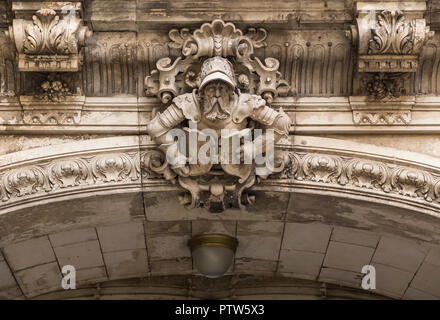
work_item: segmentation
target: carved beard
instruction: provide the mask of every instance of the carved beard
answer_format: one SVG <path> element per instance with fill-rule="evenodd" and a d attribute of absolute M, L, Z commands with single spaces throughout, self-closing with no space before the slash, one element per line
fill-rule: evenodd
<path fill-rule="evenodd" d="M 207 119 L 211 121 L 215 121 L 216 119 L 223 120 L 227 119 L 231 115 L 230 106 L 230 97 L 226 95 L 219 97 L 213 97 L 203 96 L 203 113 Z"/>

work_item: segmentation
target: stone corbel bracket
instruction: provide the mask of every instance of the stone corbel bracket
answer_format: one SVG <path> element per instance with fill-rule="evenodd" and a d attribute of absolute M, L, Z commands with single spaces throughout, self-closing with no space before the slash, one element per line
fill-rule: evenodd
<path fill-rule="evenodd" d="M 15 15 L 12 25 L 6 33 L 15 44 L 18 55 L 18 63 L 19 71 L 30 72 L 74 72 L 78 71 L 82 61 L 82 48 L 85 44 L 85 40 L 92 35 L 92 31 L 88 27 L 84 26 L 81 17 L 81 2 L 28 2 L 18 3 L 14 2 L 12 9 Z"/>
<path fill-rule="evenodd" d="M 417 72 L 419 57 L 422 48 L 427 39 L 431 38 L 434 34 L 426 24 L 423 14 L 426 9 L 426 2 L 418 2 L 396 1 L 394 2 L 357 2 L 356 6 L 358 17 L 356 20 L 356 26 L 353 26 L 351 32 L 353 41 L 358 50 L 358 72 Z"/>
<path fill-rule="evenodd" d="M 411 111 L 415 104 L 415 97 L 411 96 L 403 96 L 398 100 L 383 101 L 379 103 L 369 102 L 366 96 L 354 96 L 349 98 L 350 105 L 353 113 L 353 121 L 355 125 L 373 126 L 396 125 L 408 125 L 411 121 Z"/>
<path fill-rule="evenodd" d="M 367 2 L 357 1 L 356 6 L 357 14 L 356 25 L 352 26 L 350 34 L 358 52 L 358 68 L 354 79 L 355 97 L 350 97 L 350 103 L 353 114 L 353 125 L 389 125 L 408 125 L 411 121 L 411 110 L 414 104 L 414 97 L 406 96 L 410 92 L 409 75 L 417 71 L 419 63 L 420 54 L 425 43 L 434 33 L 427 25 L 423 15 L 426 10 L 426 3 L 411 1 Z"/>
<path fill-rule="evenodd" d="M 262 28 L 249 28 L 245 34 L 232 23 L 226 23 L 221 20 L 215 20 L 210 23 L 206 23 L 192 33 L 186 28 L 170 30 L 169 35 L 170 40 L 169 47 L 181 51 L 181 55 L 173 61 L 168 57 L 159 59 L 156 64 L 157 69 L 152 72 L 145 80 L 146 96 L 157 96 L 162 102 L 166 104 L 179 94 L 190 91 L 197 86 L 200 66 L 200 58 L 219 56 L 226 58 L 233 57 L 235 62 L 236 77 L 238 81 L 237 86 L 243 91 L 261 95 L 270 104 L 276 96 L 286 96 L 291 88 L 286 81 L 282 79 L 279 70 L 280 62 L 274 58 L 266 58 L 263 63 L 254 53 L 254 49 L 266 46 L 265 40 L 268 32 Z"/>

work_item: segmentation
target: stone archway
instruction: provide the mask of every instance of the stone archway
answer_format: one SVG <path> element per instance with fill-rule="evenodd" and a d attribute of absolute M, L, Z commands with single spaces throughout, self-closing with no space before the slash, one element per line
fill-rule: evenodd
<path fill-rule="evenodd" d="M 60 291 L 61 265 L 77 265 L 79 286 L 91 293 L 98 283 L 111 288 L 117 279 L 124 286 L 134 278 L 146 277 L 154 282 L 159 277 L 197 277 L 186 242 L 193 234 L 215 232 L 233 235 L 239 239 L 240 244 L 228 277 L 285 278 L 307 283 L 299 289 L 286 289 L 286 295 L 297 294 L 302 297 L 316 298 L 316 293 L 308 294 L 305 287 L 342 286 L 342 291 L 360 298 L 377 297 L 362 291 L 349 291 L 360 288 L 362 265 L 373 264 L 377 271 L 377 289 L 372 293 L 391 298 L 438 298 L 440 254 L 438 227 L 437 170 L 429 156 L 401 152 L 401 159 L 391 158 L 394 150 L 333 140 L 298 136 L 293 139 L 292 157 L 300 161 L 287 169 L 286 176 L 267 180 L 252 190 L 257 202 L 243 211 L 232 209 L 216 215 L 201 209 L 187 210 L 177 202 L 178 188 L 159 180 L 143 175 L 140 163 L 145 146 L 140 146 L 135 137 L 108 138 L 12 153 L 1 157 L 3 201 L 0 218 L 2 293 L 7 298 L 70 297 Z M 366 166 L 367 171 L 358 170 L 358 163 L 366 163 L 373 167 Z M 175 286 L 171 280 L 160 285 Z M 288 176 L 296 166 L 297 171 Z"/>

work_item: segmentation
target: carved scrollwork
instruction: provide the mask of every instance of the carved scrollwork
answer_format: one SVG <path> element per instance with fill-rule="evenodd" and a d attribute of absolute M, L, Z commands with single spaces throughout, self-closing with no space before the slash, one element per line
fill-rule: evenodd
<path fill-rule="evenodd" d="M 188 191 L 181 199 L 181 203 L 190 208 L 203 207 L 213 212 L 220 212 L 230 207 L 241 208 L 252 200 L 245 190 L 249 188 L 259 179 L 266 179 L 269 175 L 282 173 L 285 159 L 277 158 L 274 164 L 272 160 L 266 161 L 268 155 L 274 156 L 273 146 L 282 137 L 287 137 L 292 121 L 282 110 L 277 111 L 268 106 L 275 96 L 285 94 L 290 90 L 287 82 L 281 79 L 281 74 L 278 70 L 280 65 L 277 59 L 269 57 L 262 62 L 254 54 L 254 48 L 265 46 L 266 31 L 262 29 L 250 29 L 245 35 L 231 23 L 226 23 L 221 20 L 215 20 L 211 23 L 206 23 L 192 33 L 187 29 L 169 31 L 170 47 L 181 50 L 181 55 L 173 61 L 168 57 L 161 58 L 156 62 L 157 71 L 153 71 L 146 79 L 147 95 L 157 95 L 164 104 L 169 104 L 163 112 L 158 114 L 147 124 L 146 131 L 159 148 L 167 154 L 169 165 L 163 153 L 151 152 L 146 155 L 144 165 L 147 173 L 164 175 L 165 179 L 175 183 L 175 176 L 179 185 Z M 188 139 L 190 149 L 199 154 L 188 154 L 177 141 L 170 143 L 164 141 L 165 133 L 178 132 L 182 139 Z M 221 145 L 221 162 L 216 157 L 215 146 L 209 147 L 209 161 L 201 160 L 200 154 L 206 154 L 208 145 L 191 144 L 195 141 L 201 141 L 207 138 L 217 146 Z M 264 144 L 266 160 L 264 164 L 256 160 L 252 150 L 262 150 Z M 268 132 L 252 137 L 256 125 Z M 223 159 L 239 154 L 240 161 L 231 163 Z M 229 150 L 229 139 L 235 139 L 239 144 L 232 142 L 234 150 Z M 244 134 L 249 136 L 246 144 L 242 138 Z M 222 134 L 220 138 L 214 129 Z M 194 138 L 194 134 L 204 138 Z M 231 122 L 224 121 L 231 118 Z"/>
<path fill-rule="evenodd" d="M 296 153 L 290 152 L 279 152 L 279 156 L 275 159 L 275 163 L 280 163 L 281 170 L 280 171 L 279 177 L 282 179 L 292 179 L 296 177 L 299 170 L 301 166 L 301 158 Z"/>
<path fill-rule="evenodd" d="M 76 186 L 80 185 L 82 183 L 86 183 L 91 178 L 91 174 L 88 167 L 87 163 L 83 160 L 79 159 L 70 159 L 53 162 L 48 168 L 49 180 L 52 184 L 60 187 L 61 188 Z"/>
<path fill-rule="evenodd" d="M 31 166 L 13 170 L 7 173 L 3 176 L 2 181 L 5 191 L 3 197 L 3 201 L 7 201 L 9 197 L 21 197 L 26 195 L 30 195 L 36 193 L 41 190 L 47 191 L 51 190 L 48 178 L 43 169 L 37 166 Z"/>
<path fill-rule="evenodd" d="M 398 167 L 392 171 L 390 179 L 392 187 L 400 194 L 411 197 L 416 198 L 416 197 L 425 199 L 430 202 L 432 199 L 429 193 L 432 187 L 432 177 L 429 173 L 419 170 L 415 170 L 410 168 L 406 168 Z"/>
<path fill-rule="evenodd" d="M 353 184 L 358 187 L 362 187 L 370 189 L 382 189 L 385 191 L 389 191 L 389 188 L 385 186 L 388 176 L 388 170 L 386 166 L 380 163 L 372 161 L 358 159 L 354 159 L 347 162 L 344 166 L 344 170 L 345 174 L 341 177 L 340 182 L 343 185 L 348 183 Z"/>
<path fill-rule="evenodd" d="M 330 182 L 336 182 L 340 176 L 343 168 L 342 161 L 339 157 L 330 155 L 318 154 L 309 154 L 304 157 L 302 167 L 304 174 L 304 178 L 307 180 L 311 180 L 317 182 L 329 183 Z"/>
<path fill-rule="evenodd" d="M 244 191 L 254 185 L 256 179 L 255 175 L 250 175 L 245 181 L 241 182 L 237 181 L 237 179 L 229 179 L 226 181 L 219 180 L 215 177 L 211 177 L 205 176 L 197 181 L 188 177 L 179 176 L 178 179 L 179 185 L 189 192 L 187 192 L 179 196 L 180 203 L 189 209 L 199 207 L 203 207 L 214 213 L 219 213 L 229 208 L 234 207 L 242 209 L 247 205 L 255 201 L 255 197 Z"/>
<path fill-rule="evenodd" d="M 82 25 L 82 21 L 77 12 L 73 11 L 62 15 L 57 13 L 54 9 L 42 8 L 32 16 L 32 20 L 14 19 L 12 25 L 7 33 L 10 38 L 15 42 L 16 48 L 19 54 L 19 67 L 20 71 L 78 71 L 79 65 L 81 60 L 79 56 L 81 46 L 84 46 L 86 38 L 90 37 L 92 33 L 87 27 Z"/>
<path fill-rule="evenodd" d="M 176 173 L 171 170 L 167 161 L 164 153 L 160 150 L 148 150 L 143 156 L 142 167 L 149 177 L 159 178 L 162 174 L 165 179 L 173 183 L 177 182 L 175 181 Z"/>
<path fill-rule="evenodd" d="M 336 187 L 353 192 L 373 192 L 386 198 L 403 199 L 407 201 L 425 201 L 428 206 L 440 204 L 440 180 L 438 175 L 418 168 L 409 167 L 384 161 L 320 153 L 306 153 L 293 150 L 283 150 L 279 154 L 284 167 L 280 173 L 272 175 L 266 180 L 269 184 L 281 183 L 285 186 L 306 185 L 311 184 L 316 188 L 316 181 L 326 186 Z M 161 177 L 164 164 L 162 150 L 150 149 L 142 152 L 108 153 L 70 158 L 54 159 L 40 164 L 30 165 L 12 169 L 0 170 L 0 197 L 6 206 L 9 201 L 28 201 L 31 197 L 40 198 L 45 194 L 65 193 L 74 190 L 96 188 L 117 182 L 130 185 L 137 178 L 140 169 L 148 175 L 154 174 L 143 181 L 144 185 L 157 182 L 152 180 Z M 237 177 L 229 177 L 225 179 L 216 175 L 204 175 L 197 180 L 179 177 L 179 183 L 187 192 L 180 197 L 181 203 L 188 207 L 204 207 L 214 212 L 220 212 L 231 207 L 241 207 L 254 201 L 250 188 L 256 183 L 254 174 L 241 184 L 237 182 Z M 283 183 L 280 179 L 286 179 Z"/>
<path fill-rule="evenodd" d="M 131 158 L 124 154 L 120 153 L 118 154 L 107 154 L 98 156 L 92 159 L 91 164 L 91 168 L 93 175 L 98 181 L 109 182 L 117 182 L 128 179 L 135 180 L 137 179 L 137 174 L 136 169 Z"/>
<path fill-rule="evenodd" d="M 136 168 L 140 167 L 138 152 L 129 153 L 106 153 L 94 156 L 62 159 L 55 159 L 46 163 L 9 170 L 0 173 L 0 198 L 4 202 L 12 200 L 19 200 L 22 196 L 40 195 L 43 193 L 65 191 L 71 188 L 80 188 L 84 186 L 95 185 L 117 182 L 130 183 L 138 179 L 140 170 Z M 138 166 L 134 165 L 138 161 Z"/>
<path fill-rule="evenodd" d="M 395 11 L 385 10 L 377 14 L 377 21 L 375 27 L 371 29 L 372 35 L 372 39 L 369 40 L 368 47 L 368 54 L 376 54 L 378 53 L 383 54 L 387 53 L 396 54 L 412 54 L 414 49 L 415 23 L 414 21 L 407 22 L 402 11 Z"/>
<path fill-rule="evenodd" d="M 431 38 L 434 34 L 426 24 L 426 20 L 419 15 L 420 18 L 411 19 L 407 19 L 408 14 L 403 7 L 396 4 L 392 4 L 385 10 L 372 7 L 368 10 L 362 10 L 358 12 L 357 25 L 357 29 L 352 29 L 352 39 L 357 42 L 359 55 L 358 60 L 358 72 L 417 72 L 419 56 L 422 48 L 427 39 Z M 378 3 L 377 7 L 384 7 Z M 417 17 L 413 13 L 411 17 Z"/>
<path fill-rule="evenodd" d="M 366 159 L 353 158 L 349 159 L 344 159 L 338 156 L 312 153 L 302 156 L 295 152 L 289 154 L 289 158 L 295 161 L 287 161 L 284 171 L 291 168 L 292 172 L 296 172 L 295 177 L 296 181 L 312 181 L 344 186 L 350 186 L 398 194 L 401 196 L 422 199 L 431 202 L 433 197 L 440 202 L 440 180 L 434 178 L 433 175 L 423 170 L 406 167 L 397 167 L 380 162 Z M 293 175 L 284 175 L 282 178 L 289 179 Z"/>
<path fill-rule="evenodd" d="M 254 48 L 260 48 L 266 46 L 267 31 L 262 28 L 249 28 L 245 35 L 231 23 L 226 23 L 221 20 L 215 20 L 211 23 L 206 23 L 192 33 L 188 28 L 170 30 L 169 35 L 170 40 L 169 47 L 181 50 L 181 56 L 173 62 L 167 57 L 158 60 L 156 66 L 158 71 L 153 71 L 145 80 L 146 96 L 158 96 L 163 103 L 167 103 L 176 96 L 196 87 L 200 65 L 199 58 L 218 56 L 235 58 L 235 69 L 242 71 L 236 76 L 239 76 L 239 86 L 243 90 L 262 95 L 270 104 L 275 96 L 286 96 L 291 88 L 278 71 L 279 61 L 274 58 L 266 58 L 263 62 L 254 55 Z M 258 81 L 250 81 L 254 74 Z"/>

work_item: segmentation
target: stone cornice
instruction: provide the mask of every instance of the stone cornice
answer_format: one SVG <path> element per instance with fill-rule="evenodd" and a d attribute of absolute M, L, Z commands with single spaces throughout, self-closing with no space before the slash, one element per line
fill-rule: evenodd
<path fill-rule="evenodd" d="M 362 96 L 352 97 L 306 97 L 300 98 L 288 97 L 274 99 L 273 106 L 277 109 L 281 107 L 288 113 L 294 122 L 290 132 L 300 134 L 306 133 L 323 134 L 328 132 L 344 134 L 355 134 L 366 132 L 370 134 L 388 133 L 440 133 L 440 98 L 436 96 L 413 96 L 406 99 L 376 103 Z M 145 131 L 145 126 L 155 111 L 160 110 L 160 102 L 155 98 L 138 98 L 131 96 L 111 98 L 99 97 L 86 97 L 77 123 L 68 123 L 58 124 L 50 121 L 34 123 L 24 121 L 23 116 L 35 109 L 41 110 L 35 105 L 22 105 L 16 97 L 0 99 L 0 109 L 2 113 L 0 119 L 0 133 L 29 134 L 39 134 L 43 133 L 58 134 L 80 133 L 137 134 Z M 409 121 L 395 121 L 391 123 L 380 121 L 380 114 L 391 117 L 398 116 L 401 112 L 409 114 Z M 63 103 L 58 104 L 52 103 L 51 108 L 56 109 L 59 114 L 72 112 L 72 106 L 63 107 Z M 356 113 L 361 113 L 378 121 L 356 121 Z"/>

